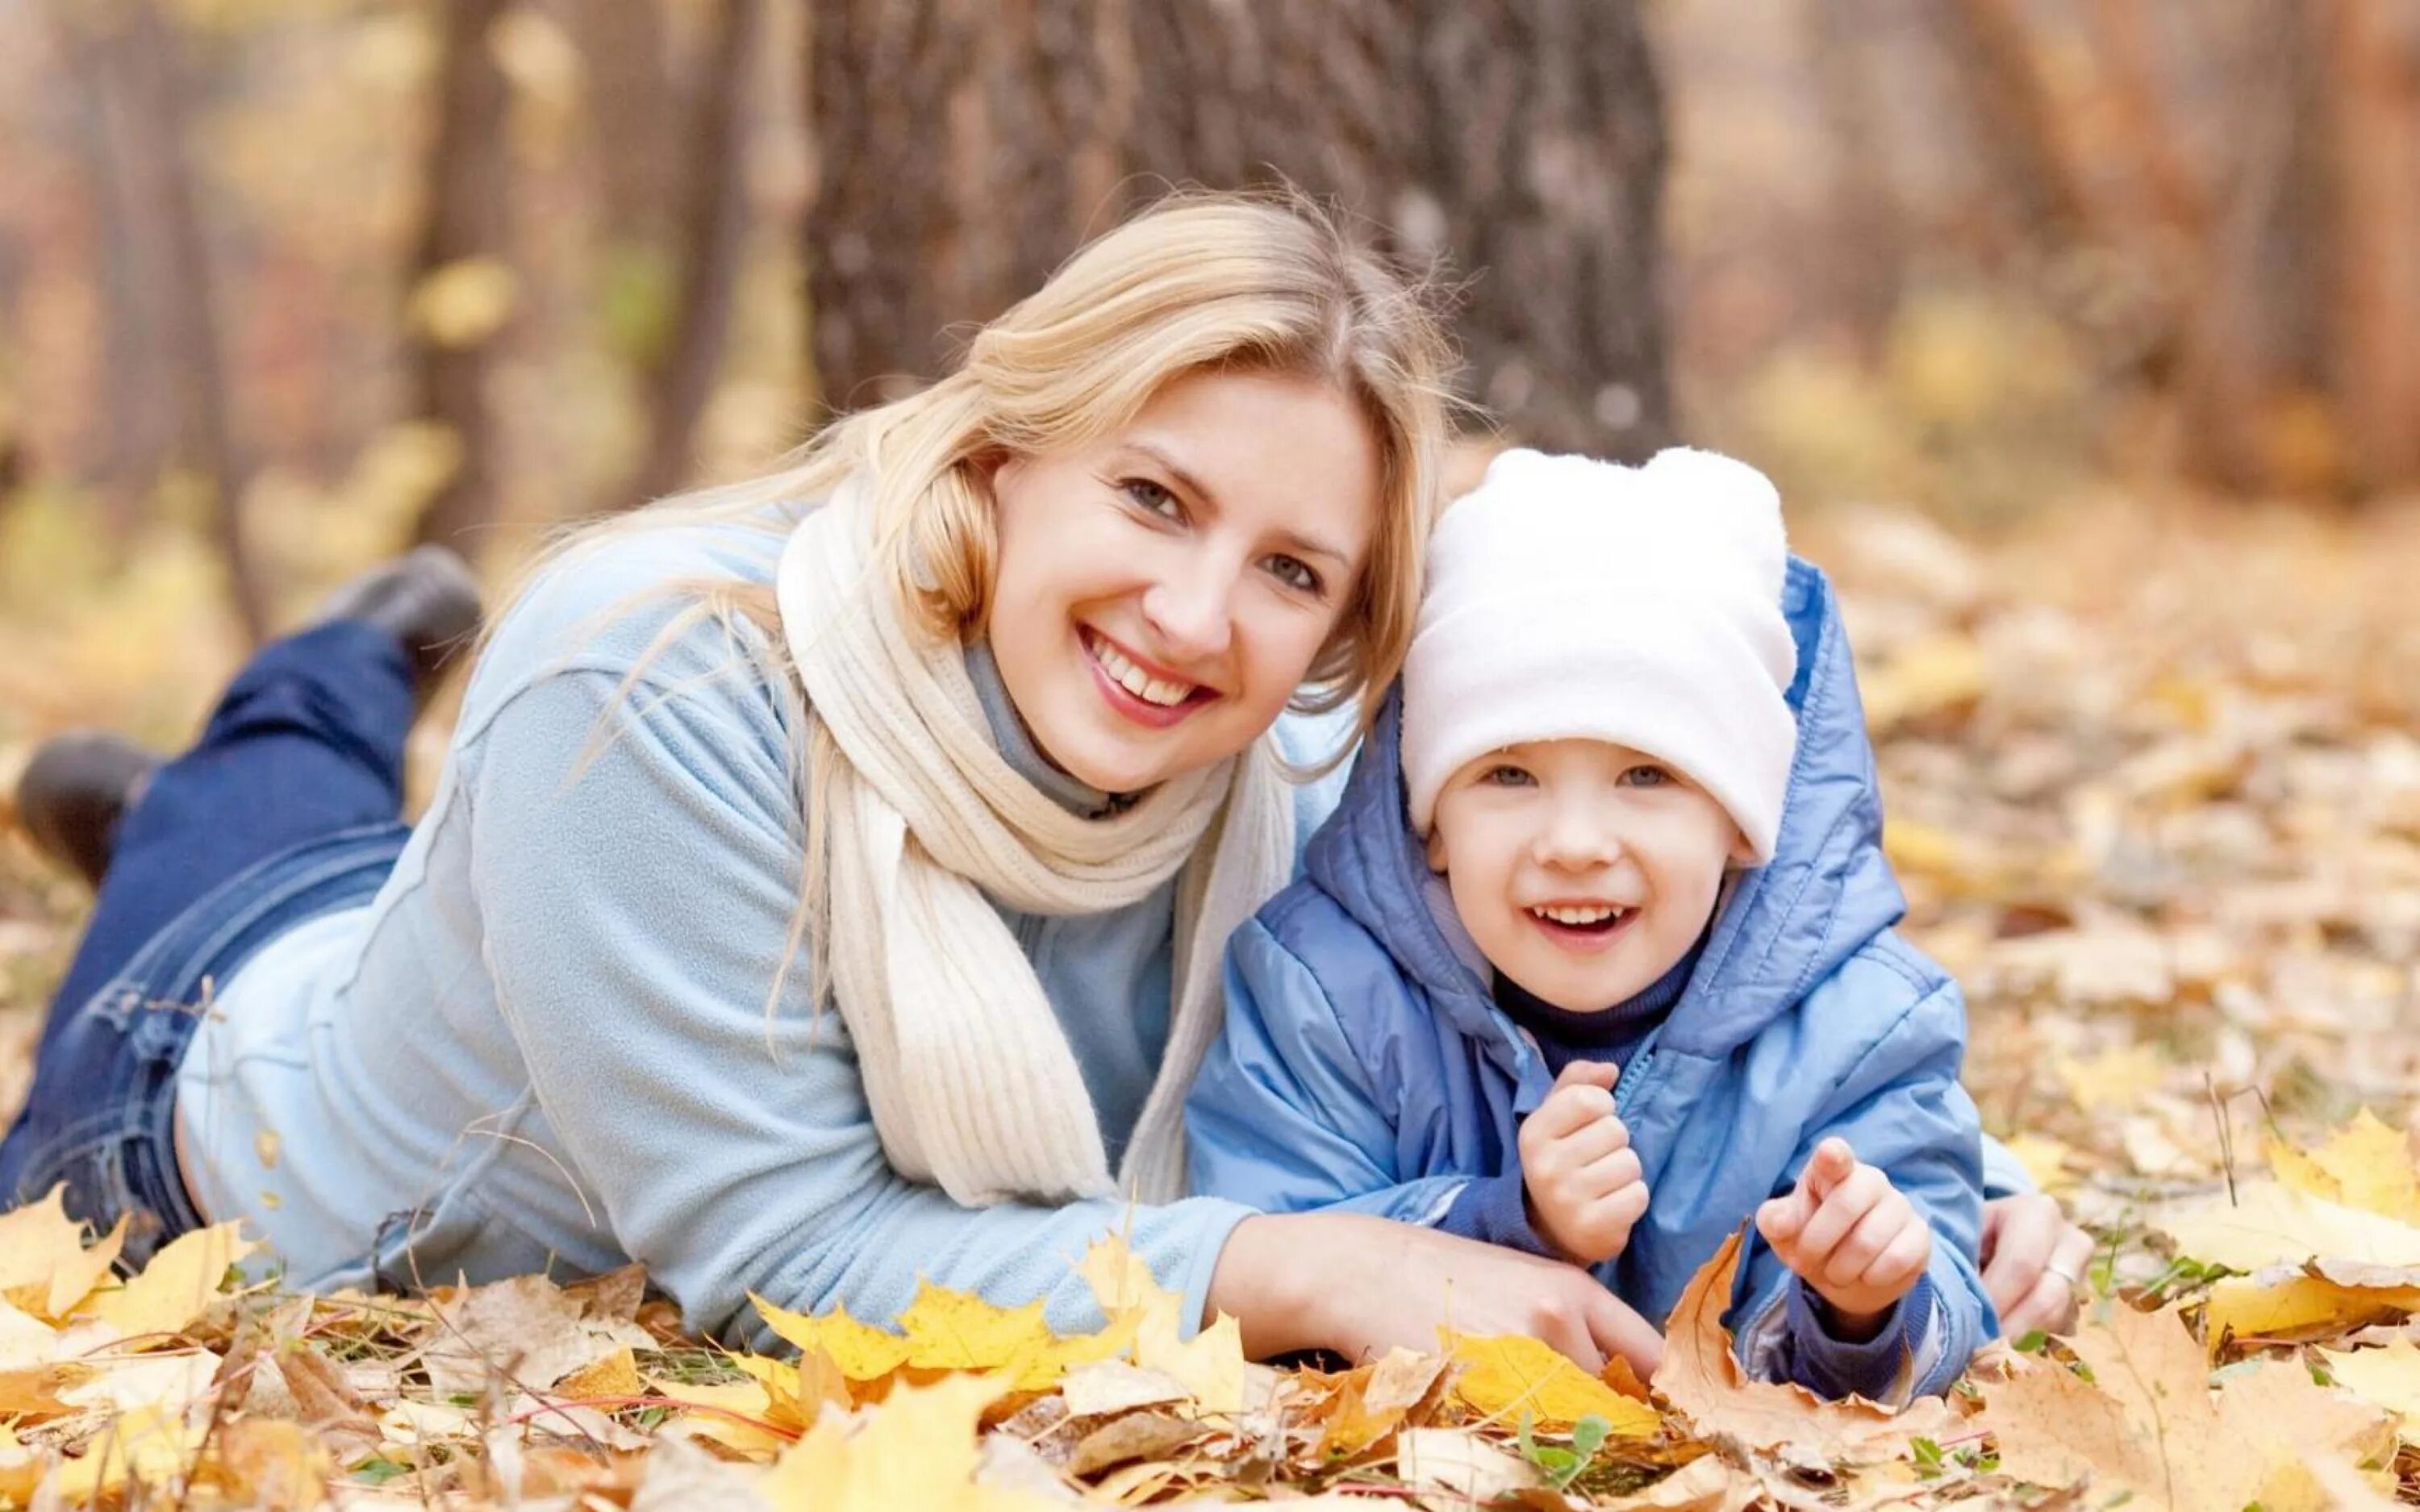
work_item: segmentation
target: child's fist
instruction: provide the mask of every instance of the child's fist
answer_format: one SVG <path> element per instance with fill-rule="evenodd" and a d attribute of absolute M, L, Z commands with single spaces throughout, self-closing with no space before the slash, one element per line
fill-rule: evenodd
<path fill-rule="evenodd" d="M 1575 1061 L 1565 1067 L 1544 1102 L 1522 1123 L 1517 1145 L 1532 1219 L 1544 1236 L 1575 1261 L 1593 1265 L 1620 1254 L 1649 1202 L 1640 1163 L 1622 1122 L 1615 1116 L 1612 1092 L 1620 1069 L 1606 1063 Z"/>
<path fill-rule="evenodd" d="M 1846 1140 L 1830 1136 L 1820 1143 L 1792 1192 L 1761 1204 L 1756 1214 L 1759 1230 L 1787 1266 L 1829 1303 L 1837 1325 L 1853 1336 L 1870 1333 L 1892 1305 L 1911 1290 L 1929 1264 L 1932 1242 L 1929 1226 L 1880 1168 L 1858 1162 Z"/>

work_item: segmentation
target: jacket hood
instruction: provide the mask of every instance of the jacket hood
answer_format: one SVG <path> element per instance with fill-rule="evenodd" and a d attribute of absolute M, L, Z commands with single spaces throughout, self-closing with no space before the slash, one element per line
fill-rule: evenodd
<path fill-rule="evenodd" d="M 1660 1034 L 1661 1047 L 1716 1057 L 1745 1042 L 1904 913 L 1904 900 L 1881 848 L 1881 810 L 1874 760 L 1836 596 L 1819 568 L 1792 558 L 1782 602 L 1797 652 L 1798 671 L 1786 697 L 1799 725 L 1774 859 L 1742 875 L 1730 891 L 1693 978 Z M 1433 913 L 1425 847 L 1410 828 L 1400 755 L 1401 691 L 1391 689 L 1332 818 L 1311 841 L 1306 858 L 1307 876 L 1377 940 L 1456 1028 L 1517 1058 L 1507 1022 L 1493 1006 L 1489 981 L 1465 959 Z"/>

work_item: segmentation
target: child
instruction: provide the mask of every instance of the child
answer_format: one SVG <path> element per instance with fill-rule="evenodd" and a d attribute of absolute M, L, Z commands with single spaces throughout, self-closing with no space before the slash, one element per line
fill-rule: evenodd
<path fill-rule="evenodd" d="M 1656 1321 L 1729 1233 L 1754 1217 L 1732 1316 L 1741 1361 L 1755 1375 L 1893 1403 L 1947 1389 L 1997 1323 L 1975 1265 L 1982 1183 L 1978 1115 L 1959 1084 L 1964 1016 L 1955 983 L 1890 932 L 1904 904 L 1883 856 L 1874 770 L 1836 605 L 1820 572 L 1787 556 L 1776 493 L 1760 472 L 1712 454 L 1668 450 L 1641 469 L 1514 450 L 1436 528 L 1419 625 L 1399 689 L 1360 756 L 1342 806 L 1311 841 L 1305 872 L 1230 943 L 1228 1021 L 1188 1103 L 1194 1189 L 1278 1211 L 1341 1205 L 1572 1260 Z"/>

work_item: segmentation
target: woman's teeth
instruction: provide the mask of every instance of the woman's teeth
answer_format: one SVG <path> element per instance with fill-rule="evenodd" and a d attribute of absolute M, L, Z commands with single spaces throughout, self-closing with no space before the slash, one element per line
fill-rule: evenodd
<path fill-rule="evenodd" d="M 1172 707 L 1187 701 L 1195 690 L 1194 685 L 1170 682 L 1149 676 L 1103 638 L 1095 635 L 1090 638 L 1090 648 L 1095 658 L 1119 685 L 1137 697 L 1156 705 Z"/>
<path fill-rule="evenodd" d="M 1550 905 L 1528 910 L 1535 917 L 1568 926 L 1584 927 L 1614 919 L 1625 914 L 1627 910 L 1608 905 Z"/>

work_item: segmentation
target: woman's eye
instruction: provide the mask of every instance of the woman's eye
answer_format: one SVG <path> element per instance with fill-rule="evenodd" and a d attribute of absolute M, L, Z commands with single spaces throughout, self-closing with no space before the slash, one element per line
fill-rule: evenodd
<path fill-rule="evenodd" d="M 1309 594 L 1316 594 L 1322 590 L 1323 580 L 1316 571 L 1297 559 L 1279 554 L 1268 559 L 1268 568 L 1271 574 L 1289 586 Z"/>
<path fill-rule="evenodd" d="M 1667 768 L 1653 764 L 1641 764 L 1631 767 L 1624 772 L 1622 779 L 1625 785 L 1637 787 L 1659 787 L 1671 783 L 1672 776 Z"/>
<path fill-rule="evenodd" d="M 1182 506 L 1174 494 L 1162 485 L 1146 478 L 1131 478 L 1121 481 L 1119 486 L 1137 506 L 1149 513 L 1172 520 L 1182 518 Z"/>

